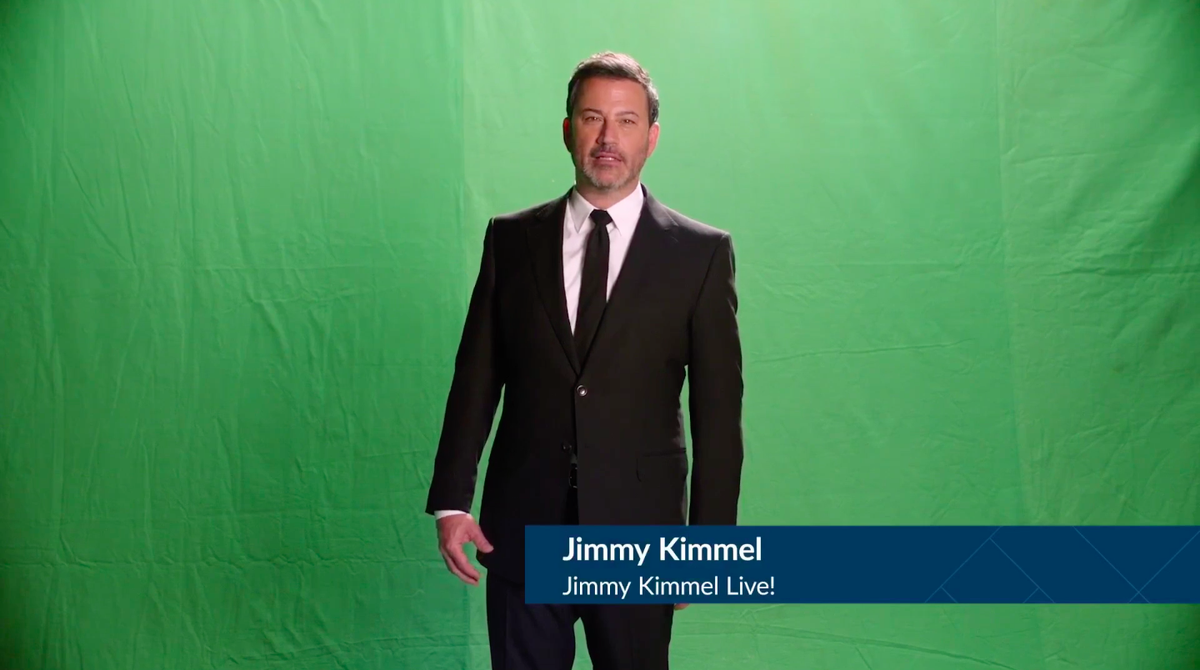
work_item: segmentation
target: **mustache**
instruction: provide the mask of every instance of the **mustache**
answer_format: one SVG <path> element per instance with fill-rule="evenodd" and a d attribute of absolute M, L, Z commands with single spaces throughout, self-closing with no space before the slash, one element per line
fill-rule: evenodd
<path fill-rule="evenodd" d="M 611 154 L 615 155 L 624 161 L 625 155 L 617 148 L 612 146 L 606 147 L 602 146 L 594 149 L 589 153 L 590 157 L 595 158 L 602 154 Z"/>

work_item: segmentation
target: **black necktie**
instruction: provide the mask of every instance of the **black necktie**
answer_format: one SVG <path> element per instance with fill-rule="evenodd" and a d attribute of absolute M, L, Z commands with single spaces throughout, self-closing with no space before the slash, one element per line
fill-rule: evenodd
<path fill-rule="evenodd" d="M 609 263 L 609 237 L 607 227 L 613 220 L 608 212 L 603 210 L 593 210 L 590 217 L 595 224 L 587 239 L 583 261 L 583 266 L 576 320 L 575 335 L 576 351 L 581 362 L 585 358 L 604 310 L 607 299 L 608 269 Z"/>

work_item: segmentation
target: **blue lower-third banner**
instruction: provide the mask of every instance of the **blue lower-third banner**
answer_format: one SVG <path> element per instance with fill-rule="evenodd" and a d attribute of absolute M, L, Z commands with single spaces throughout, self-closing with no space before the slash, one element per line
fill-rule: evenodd
<path fill-rule="evenodd" d="M 532 526 L 526 528 L 526 602 L 533 603 L 616 604 L 686 603 L 999 604 L 1200 604 L 1200 526 L 990 526 L 877 527 L 697 526 Z"/>

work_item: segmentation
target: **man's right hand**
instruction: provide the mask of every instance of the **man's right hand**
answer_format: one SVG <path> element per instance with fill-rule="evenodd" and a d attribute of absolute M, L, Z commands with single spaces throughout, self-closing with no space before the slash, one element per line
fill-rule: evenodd
<path fill-rule="evenodd" d="M 456 514 L 437 520 L 439 550 L 449 570 L 467 584 L 478 586 L 480 575 L 464 553 L 463 546 L 470 541 L 481 551 L 486 553 L 491 552 L 493 548 L 484 536 L 480 528 L 472 516 L 468 514 Z"/>

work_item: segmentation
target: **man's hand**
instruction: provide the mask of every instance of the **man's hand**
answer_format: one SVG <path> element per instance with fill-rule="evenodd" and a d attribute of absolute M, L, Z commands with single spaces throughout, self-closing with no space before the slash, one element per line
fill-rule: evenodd
<path fill-rule="evenodd" d="M 688 604 L 684 603 L 674 604 L 674 609 L 678 611 L 678 610 L 682 610 L 689 606 Z"/>
<path fill-rule="evenodd" d="M 470 541 L 480 550 L 486 553 L 491 552 L 493 548 L 484 536 L 480 528 L 472 516 L 468 514 L 457 514 L 437 520 L 439 550 L 449 570 L 467 584 L 478 586 L 480 575 L 464 553 L 463 546 Z"/>

